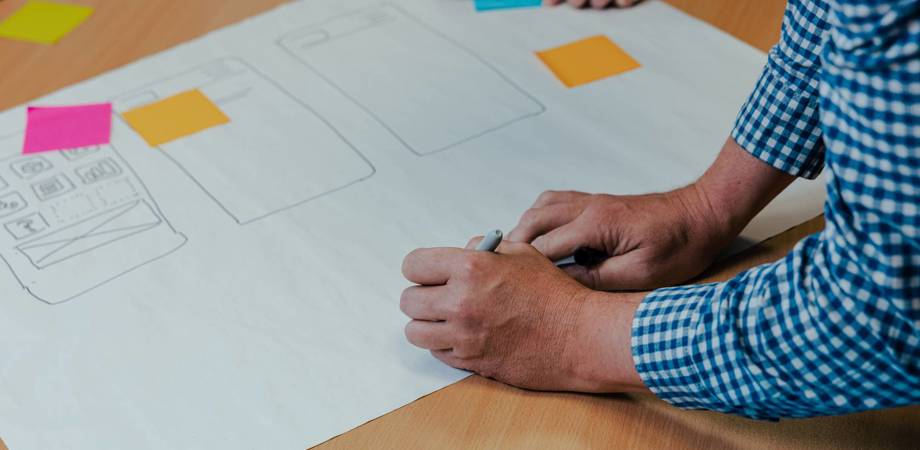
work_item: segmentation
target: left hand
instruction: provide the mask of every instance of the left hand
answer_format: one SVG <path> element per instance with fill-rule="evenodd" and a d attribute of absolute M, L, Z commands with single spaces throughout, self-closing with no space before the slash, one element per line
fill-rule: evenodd
<path fill-rule="evenodd" d="M 406 336 L 412 344 L 430 350 L 434 356 L 451 366 L 472 371 L 519 387 L 544 390 L 609 391 L 635 390 L 642 386 L 633 366 L 629 343 L 633 311 L 640 298 L 633 294 L 611 294 L 591 291 L 570 277 L 529 244 L 504 241 L 496 253 L 470 250 L 477 240 L 472 240 L 467 249 L 447 248 L 418 249 L 408 254 L 403 263 L 403 273 L 410 281 L 420 284 L 404 290 L 400 304 L 402 311 L 413 319 L 406 327 Z"/>

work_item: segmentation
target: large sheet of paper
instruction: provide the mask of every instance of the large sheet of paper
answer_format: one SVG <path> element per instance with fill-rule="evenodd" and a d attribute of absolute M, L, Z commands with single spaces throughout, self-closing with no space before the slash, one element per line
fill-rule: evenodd
<path fill-rule="evenodd" d="M 667 190 L 695 179 L 715 156 L 765 59 L 763 54 L 659 2 L 603 13 L 557 8 L 475 14 L 469 2 L 429 0 L 391 2 L 312 0 L 288 5 L 32 102 L 35 106 L 113 101 L 112 144 L 64 152 L 20 155 L 26 106 L 0 114 L 0 278 L 0 433 L 11 449 L 297 449 L 317 444 L 466 376 L 405 343 L 398 297 L 406 283 L 399 274 L 402 255 L 418 246 L 463 245 L 469 237 L 494 227 L 510 229 L 536 196 L 545 189 L 574 189 L 625 194 Z M 197 88 L 229 117 L 230 122 L 151 148 L 122 118 L 125 111 Z M 532 52 L 604 33 L 642 64 L 639 69 L 572 89 L 565 88 Z M 749 242 L 758 241 L 821 213 L 823 183 L 799 181 L 769 206 L 743 234 Z"/>

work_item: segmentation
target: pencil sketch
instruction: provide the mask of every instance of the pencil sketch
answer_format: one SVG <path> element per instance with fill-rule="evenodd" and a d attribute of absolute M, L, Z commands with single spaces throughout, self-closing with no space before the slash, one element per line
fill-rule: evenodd
<path fill-rule="evenodd" d="M 160 146 L 161 153 L 175 164 L 230 216 L 239 224 L 247 224 L 329 194 L 366 179 L 375 174 L 375 168 L 340 132 L 310 107 L 250 65 L 237 58 L 222 58 L 118 97 L 113 104 L 119 113 L 192 89 L 199 89 L 230 118 L 231 122 Z"/>
<path fill-rule="evenodd" d="M 165 218 L 142 181 L 114 147 L 107 145 L 33 155 L 15 155 L 21 135 L 15 135 L 0 139 L 0 154 L 14 155 L 0 159 L 0 178 L 11 180 L 0 195 L 0 256 L 22 287 L 34 297 L 48 304 L 62 303 L 83 294 L 139 267 L 173 252 L 186 242 L 186 237 L 175 230 Z"/>
<path fill-rule="evenodd" d="M 290 33 L 278 39 L 278 44 L 364 111 L 416 155 L 422 156 L 442 151 L 544 112 L 544 106 L 478 54 L 394 5 L 383 4 L 344 15 Z"/>

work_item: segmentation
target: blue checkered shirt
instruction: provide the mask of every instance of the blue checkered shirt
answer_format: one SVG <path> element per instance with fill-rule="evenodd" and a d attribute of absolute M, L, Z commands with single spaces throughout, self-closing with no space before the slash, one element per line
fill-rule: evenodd
<path fill-rule="evenodd" d="M 714 410 L 764 419 L 826 415 L 920 403 L 920 1 L 789 0 L 780 41 L 770 52 L 765 69 L 739 115 L 732 136 L 745 149 L 764 162 L 793 175 L 812 178 L 827 170 L 826 230 L 802 240 L 784 259 L 746 271 L 727 282 L 661 289 L 650 293 L 640 305 L 633 323 L 632 348 L 636 368 L 647 386 L 659 397 L 679 407 Z"/>

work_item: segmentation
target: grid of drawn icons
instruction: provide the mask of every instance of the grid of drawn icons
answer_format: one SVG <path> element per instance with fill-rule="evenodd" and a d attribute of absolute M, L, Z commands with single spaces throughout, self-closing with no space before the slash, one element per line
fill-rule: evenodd
<path fill-rule="evenodd" d="M 34 296 L 48 303 L 62 302 L 174 250 L 187 240 L 169 224 L 139 178 L 123 158 L 111 146 L 98 146 L 58 152 L 11 156 L 0 161 L 0 254 L 24 288 Z M 0 140 L 0 150 L 14 148 L 21 140 L 21 135 Z"/>

